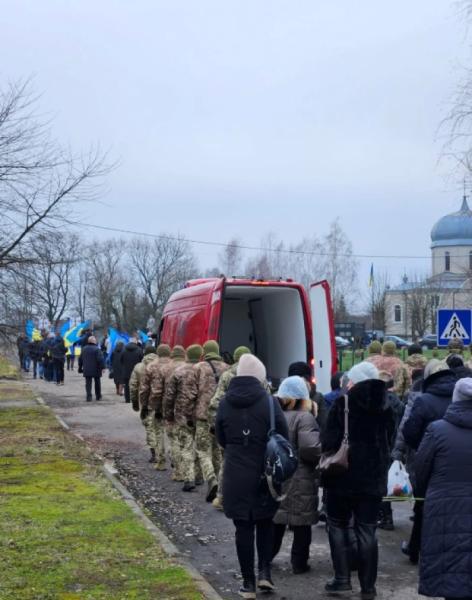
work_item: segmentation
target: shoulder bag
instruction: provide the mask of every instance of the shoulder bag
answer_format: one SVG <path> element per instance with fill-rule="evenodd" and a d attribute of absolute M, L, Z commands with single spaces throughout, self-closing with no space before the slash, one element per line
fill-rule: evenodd
<path fill-rule="evenodd" d="M 349 466 L 349 426 L 348 422 L 349 416 L 348 395 L 347 397 L 347 393 L 344 397 L 345 402 L 344 413 L 344 433 L 340 448 L 336 452 L 324 453 L 322 455 L 319 464 L 319 468 L 322 473 L 338 473 L 347 470 Z"/>

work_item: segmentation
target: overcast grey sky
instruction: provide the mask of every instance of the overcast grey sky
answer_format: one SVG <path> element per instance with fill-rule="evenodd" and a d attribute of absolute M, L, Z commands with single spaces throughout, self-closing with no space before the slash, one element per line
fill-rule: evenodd
<path fill-rule="evenodd" d="M 55 118 L 54 129 L 58 136 L 77 150 L 97 141 L 121 162 L 109 178 L 106 205 L 87 209 L 86 220 L 149 232 L 179 232 L 191 238 L 225 241 L 234 234 L 253 246 L 269 230 L 293 243 L 312 232 L 323 234 L 337 215 L 359 254 L 429 254 L 429 232 L 436 219 L 460 206 L 460 188 L 437 163 L 439 148 L 434 136 L 469 57 L 466 28 L 453 0 L 399 0 L 394 2 L 333 0 L 166 0 L 79 0 L 72 2 L 45 0 L 7 0 L 2 3 L 1 68 L 2 80 L 35 75 L 35 87 L 42 92 L 41 107 Z M 397 277 L 402 270 L 426 270 L 429 261 L 374 261 L 378 270 L 390 265 Z M 215 263 L 212 248 L 194 246 L 203 267 Z M 367 279 L 371 260 L 361 261 L 361 278 Z"/>

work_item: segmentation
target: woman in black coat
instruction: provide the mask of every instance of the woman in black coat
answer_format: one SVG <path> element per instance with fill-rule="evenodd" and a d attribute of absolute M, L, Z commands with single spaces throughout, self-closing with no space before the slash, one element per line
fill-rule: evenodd
<path fill-rule="evenodd" d="M 123 371 L 121 359 L 121 355 L 124 349 L 124 343 L 120 341 L 116 343 L 116 345 L 112 353 L 111 360 L 111 369 L 113 377 L 114 382 L 116 387 L 116 394 L 122 396 L 123 394 L 123 388 L 124 384 Z"/>
<path fill-rule="evenodd" d="M 269 400 L 274 401 L 276 431 L 288 439 L 288 428 L 279 404 L 268 395 L 262 385 L 266 377 L 265 366 L 254 356 L 248 354 L 242 356 L 238 364 L 237 376 L 232 379 L 227 392 L 219 405 L 215 426 L 218 443 L 224 449 L 223 508 L 226 516 L 234 521 L 236 529 L 236 549 L 243 579 L 240 595 L 248 600 L 256 598 L 254 537 L 256 532 L 259 574 L 258 585 L 260 590 L 270 591 L 274 589 L 271 579 L 270 567 L 273 543 L 273 525 L 272 521 L 278 506 L 270 493 L 264 475 L 264 460 L 270 425 Z"/>
<path fill-rule="evenodd" d="M 428 427 L 416 457 L 417 493 L 425 498 L 420 564 L 420 576 L 419 593 L 425 596 L 467 600 L 472 599 L 472 377 L 458 380 L 454 390 L 453 399 L 442 420 L 435 421 Z"/>
<path fill-rule="evenodd" d="M 388 400 L 386 386 L 378 377 L 379 373 L 375 366 L 369 362 L 363 362 L 353 367 L 347 375 L 348 383 L 349 466 L 347 471 L 323 474 L 322 484 L 327 490 L 328 533 L 335 578 L 324 588 L 331 593 L 348 591 L 352 589 L 350 580 L 349 531 L 350 519 L 354 518 L 354 532 L 357 539 L 358 555 L 358 571 L 362 600 L 371 600 L 376 596 L 375 584 L 377 575 L 378 547 L 376 536 L 377 520 L 382 499 L 387 490 L 387 479 L 396 423 L 393 410 Z M 340 448 L 344 433 L 345 398 L 340 396 L 334 403 L 329 413 L 326 427 L 321 436 L 323 452 L 334 453 Z"/>

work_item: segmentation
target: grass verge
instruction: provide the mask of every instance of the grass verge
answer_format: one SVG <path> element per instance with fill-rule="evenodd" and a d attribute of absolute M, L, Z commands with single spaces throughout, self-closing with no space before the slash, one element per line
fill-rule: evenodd
<path fill-rule="evenodd" d="M 154 539 L 102 475 L 95 460 L 81 443 L 61 428 L 48 408 L 38 406 L 29 408 L 0 408 L 0 554 L 2 558 L 2 572 L 0 578 L 0 599 L 5 600 L 119 600 L 123 599 L 202 600 L 202 596 L 185 570 L 168 559 Z M 3 392 L 0 386 L 0 401 Z"/>
<path fill-rule="evenodd" d="M 19 370 L 16 366 L 12 365 L 10 361 L 4 356 L 0 353 L 0 379 L 10 379 L 19 380 Z"/>

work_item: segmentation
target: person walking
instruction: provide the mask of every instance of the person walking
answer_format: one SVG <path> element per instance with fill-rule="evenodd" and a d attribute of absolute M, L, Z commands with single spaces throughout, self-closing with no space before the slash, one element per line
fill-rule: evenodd
<path fill-rule="evenodd" d="M 186 362 L 176 368 L 170 378 L 165 390 L 163 405 L 164 418 L 166 422 L 172 422 L 174 443 L 173 463 L 179 465 L 179 470 L 184 480 L 183 492 L 191 492 L 196 486 L 196 476 L 198 463 L 195 444 L 195 429 L 196 421 L 195 417 L 197 397 L 197 386 L 195 365 L 200 361 L 204 349 L 199 345 L 192 345 L 187 348 L 186 355 Z"/>
<path fill-rule="evenodd" d="M 353 367 L 347 374 L 348 427 L 349 431 L 349 465 L 346 471 L 326 472 L 322 475 L 322 485 L 327 491 L 328 535 L 334 572 L 334 578 L 324 586 L 328 593 L 348 592 L 352 590 L 350 575 L 350 552 L 349 527 L 352 517 L 358 552 L 358 575 L 361 587 L 361 600 L 373 600 L 376 595 L 376 583 L 378 563 L 378 545 L 376 537 L 377 520 L 382 499 L 387 490 L 387 477 L 390 464 L 390 455 L 395 429 L 395 418 L 387 397 L 385 383 L 379 379 L 379 372 L 372 363 L 365 361 Z M 321 436 L 323 453 L 333 453 L 339 450 L 344 436 L 345 397 L 336 399 L 329 413 L 326 427 Z"/>
<path fill-rule="evenodd" d="M 313 402 L 310 398 L 305 381 L 300 376 L 292 376 L 283 381 L 277 393 L 277 397 L 280 403 L 287 422 L 289 433 L 289 440 L 297 452 L 299 462 L 298 467 L 292 479 L 283 485 L 282 494 L 286 495 L 279 508 L 274 518 L 274 535 L 273 558 L 277 555 L 280 550 L 287 526 L 293 533 L 293 540 L 291 552 L 291 561 L 293 574 L 301 574 L 307 572 L 310 568 L 308 563 L 310 546 L 312 537 L 312 526 L 318 522 L 318 486 L 316 470 L 321 451 L 321 443 L 319 437 L 319 426 L 314 415 Z"/>
<path fill-rule="evenodd" d="M 236 550 L 243 580 L 239 593 L 242 598 L 252 600 L 256 598 L 255 557 L 254 543 L 256 538 L 258 561 L 258 588 L 262 591 L 272 591 L 274 587 L 271 577 L 271 561 L 273 549 L 273 519 L 278 507 L 277 503 L 272 497 L 266 480 L 263 476 L 266 447 L 270 425 L 270 398 L 262 384 L 266 378 L 266 370 L 262 362 L 251 354 L 244 354 L 239 360 L 236 377 L 231 380 L 227 393 L 220 403 L 216 418 L 216 433 L 217 441 L 224 450 L 223 507 L 225 515 L 234 521 L 235 529 Z M 278 402 L 274 402 L 276 432 L 288 439 L 288 427 L 282 411 Z"/>
<path fill-rule="evenodd" d="M 459 599 L 466 600 L 472 599 L 472 432 L 472 378 L 462 378 L 455 384 L 452 402 L 447 408 L 443 418 L 434 422 L 428 426 L 417 453 L 416 466 L 417 491 L 425 498 L 424 507 L 424 520 L 421 547 L 419 594 L 431 597 L 443 597 L 447 600 Z"/>
<path fill-rule="evenodd" d="M 206 502 L 211 502 L 215 499 L 218 489 L 218 476 L 221 465 L 221 452 L 209 430 L 208 413 L 209 404 L 216 391 L 219 381 L 223 373 L 229 368 L 220 355 L 220 349 L 218 343 L 213 340 L 209 340 L 203 344 L 203 360 L 195 365 L 197 392 L 196 417 L 196 428 L 195 437 L 197 454 L 204 480 L 207 484 Z"/>
<path fill-rule="evenodd" d="M 67 350 L 66 356 L 66 360 L 67 370 L 74 370 L 75 362 L 76 347 L 75 343 L 69 346 Z"/>
<path fill-rule="evenodd" d="M 309 395 L 311 399 L 316 405 L 316 418 L 321 431 L 324 427 L 327 419 L 327 410 L 324 395 L 317 391 L 316 384 L 314 380 L 312 369 L 308 363 L 300 361 L 290 364 L 288 371 L 288 377 L 297 375 L 303 378 L 305 381 L 309 391 Z"/>
<path fill-rule="evenodd" d="M 42 345 L 42 340 L 33 340 L 29 345 L 29 353 L 33 366 L 32 372 L 33 374 L 33 379 L 37 379 L 38 373 L 42 379 L 42 371 L 40 367 L 42 358 L 42 354 L 43 350 Z"/>
<path fill-rule="evenodd" d="M 98 346 L 95 336 L 90 336 L 88 339 L 88 344 L 82 347 L 81 353 L 79 357 L 79 373 L 83 373 L 85 379 L 86 393 L 86 402 L 92 402 L 92 382 L 94 385 L 95 397 L 97 401 L 100 401 L 102 397 L 101 392 L 101 381 L 102 373 L 105 367 L 103 356 L 103 354 Z"/>
<path fill-rule="evenodd" d="M 121 361 L 121 356 L 123 352 L 124 348 L 124 343 L 120 341 L 116 343 L 116 344 L 112 352 L 110 360 L 110 366 L 112 377 L 114 381 L 116 389 L 116 394 L 122 397 L 123 393 L 124 380 L 123 375 L 123 369 Z"/>
<path fill-rule="evenodd" d="M 124 384 L 124 389 L 125 403 L 131 403 L 129 385 L 130 377 L 135 365 L 141 361 L 143 357 L 143 352 L 141 347 L 137 343 L 136 338 L 130 338 L 130 340 L 124 349 L 120 356 L 121 370 L 122 377 Z"/>
<path fill-rule="evenodd" d="M 51 348 L 51 353 L 52 357 L 56 384 L 59 385 L 64 385 L 64 366 L 66 353 L 67 349 L 66 348 L 62 337 L 58 333 L 54 340 L 54 342 Z"/>

